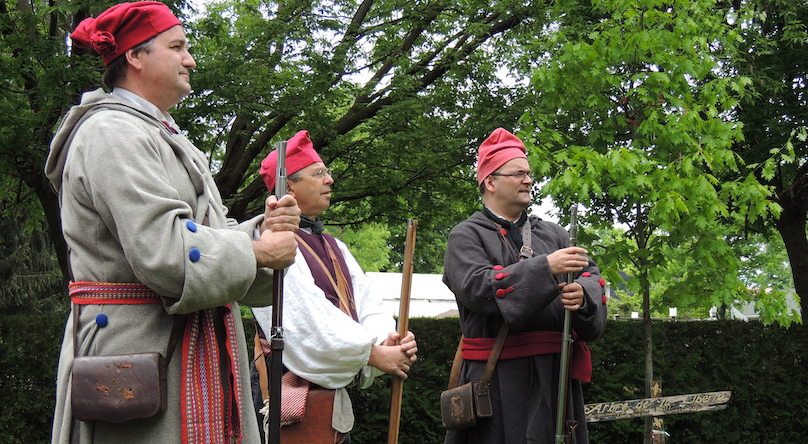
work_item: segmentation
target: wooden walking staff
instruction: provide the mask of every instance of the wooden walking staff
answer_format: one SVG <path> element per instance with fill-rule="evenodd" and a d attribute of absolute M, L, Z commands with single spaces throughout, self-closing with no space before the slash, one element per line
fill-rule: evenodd
<path fill-rule="evenodd" d="M 279 444 L 281 427 L 280 421 L 281 405 L 281 383 L 283 368 L 282 357 L 284 346 L 283 328 L 282 324 L 284 277 L 284 269 L 274 270 L 273 279 L 272 317 L 270 336 L 271 366 L 269 373 L 269 413 L 268 417 L 269 429 L 268 443 L 273 444 Z M 275 144 L 278 154 L 278 158 L 275 191 L 275 196 L 279 201 L 287 192 L 286 163 L 286 141 L 282 141 Z"/>
<path fill-rule="evenodd" d="M 560 360 L 560 365 L 558 389 L 558 405 L 556 421 L 555 444 L 561 444 L 565 442 L 565 425 L 566 411 L 567 393 L 569 374 L 569 366 L 570 346 L 572 342 L 571 331 L 571 316 L 569 310 L 564 309 L 564 318 L 562 336 L 562 346 Z M 570 228 L 569 232 L 570 242 L 570 246 L 576 246 L 577 228 L 577 205 L 573 204 L 570 213 Z M 570 284 L 574 282 L 574 273 L 570 272 L 567 275 L 566 283 Z"/>
<path fill-rule="evenodd" d="M 408 222 L 405 245 L 403 270 L 402 271 L 402 285 L 398 323 L 398 333 L 400 338 L 404 338 L 407 334 L 408 330 L 410 297 L 412 276 L 413 272 L 413 260 L 417 227 L 417 220 L 410 219 Z M 394 377 L 392 381 L 390 418 L 389 420 L 388 439 L 388 444 L 398 444 L 398 439 L 404 380 Z"/>

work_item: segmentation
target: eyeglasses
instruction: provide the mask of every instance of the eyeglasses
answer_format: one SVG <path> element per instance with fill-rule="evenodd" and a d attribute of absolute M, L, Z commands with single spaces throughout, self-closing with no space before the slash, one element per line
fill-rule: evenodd
<path fill-rule="evenodd" d="M 526 176 L 527 177 L 532 177 L 532 173 L 529 171 L 519 170 L 521 171 L 517 171 L 509 173 L 492 173 L 489 175 L 494 176 L 499 176 L 512 177 L 519 180 L 524 180 Z"/>
<path fill-rule="evenodd" d="M 324 167 L 317 170 L 313 173 L 312 173 L 311 177 L 319 178 L 323 178 L 327 175 L 332 177 L 332 172 L 328 167 Z"/>

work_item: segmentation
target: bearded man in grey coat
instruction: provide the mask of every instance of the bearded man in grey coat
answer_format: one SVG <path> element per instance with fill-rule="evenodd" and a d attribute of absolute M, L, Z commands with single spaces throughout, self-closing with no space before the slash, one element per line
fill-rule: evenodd
<path fill-rule="evenodd" d="M 453 228 L 449 236 L 445 260 L 444 281 L 456 296 L 463 336 L 459 384 L 471 381 L 480 381 L 495 338 L 503 323 L 509 330 L 491 380 L 492 417 L 481 420 L 471 428 L 447 433 L 445 443 L 517 444 L 554 442 L 559 368 L 564 310 L 570 311 L 574 338 L 566 420 L 578 421 L 573 433 L 578 444 L 588 442 L 580 382 L 589 382 L 591 375 L 591 360 L 586 342 L 602 336 L 606 318 L 605 284 L 595 263 L 585 256 L 586 249 L 570 246 L 567 232 L 560 226 L 527 214 L 533 183 L 524 145 L 518 137 L 499 127 L 480 146 L 477 167 L 477 180 L 482 196 L 483 208 Z M 521 261 L 522 229 L 529 223 L 532 251 Z M 568 273 L 576 273 L 576 280 L 568 285 L 563 278 Z"/>
<path fill-rule="evenodd" d="M 73 308 L 66 327 L 58 369 L 57 396 L 52 443 L 259 443 L 258 428 L 252 408 L 248 360 L 238 304 L 263 305 L 271 304 L 272 269 L 284 268 L 294 261 L 300 212 L 293 197 L 266 200 L 265 213 L 239 225 L 228 217 L 204 155 L 183 136 L 168 111 L 191 91 L 190 75 L 196 64 L 189 51 L 183 27 L 165 3 L 147 1 L 119 4 L 81 23 L 71 35 L 74 45 L 90 48 L 101 56 L 107 68 L 103 79 L 111 94 L 100 89 L 84 94 L 80 104 L 72 108 L 63 120 L 51 144 L 46 173 L 60 197 L 63 234 L 68 244 Z M 71 409 L 71 380 L 74 356 L 103 356 L 166 351 L 176 321 L 184 329 L 167 368 L 167 409 L 153 416 L 115 424 L 98 420 L 76 420 Z"/>

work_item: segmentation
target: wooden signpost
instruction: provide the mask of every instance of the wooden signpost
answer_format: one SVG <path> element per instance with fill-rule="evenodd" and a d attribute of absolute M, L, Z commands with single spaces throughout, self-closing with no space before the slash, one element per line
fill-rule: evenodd
<path fill-rule="evenodd" d="M 731 391 L 719 391 L 713 392 L 630 400 L 597 403 L 585 405 L 585 414 L 588 422 L 597 422 L 641 417 L 652 416 L 661 416 L 673 414 L 722 410 L 727 407 L 727 403 L 731 397 Z"/>

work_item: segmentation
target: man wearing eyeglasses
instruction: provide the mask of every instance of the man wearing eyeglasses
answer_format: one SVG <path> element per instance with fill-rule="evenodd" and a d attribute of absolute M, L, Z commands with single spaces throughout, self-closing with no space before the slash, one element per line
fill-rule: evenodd
<path fill-rule="evenodd" d="M 558 378 L 564 310 L 572 311 L 573 343 L 567 421 L 577 421 L 574 433 L 577 444 L 588 442 L 583 400 L 580 382 L 590 382 L 591 360 L 585 343 L 601 336 L 605 327 L 606 311 L 603 280 L 595 263 L 585 256 L 586 249 L 570 246 L 567 232 L 558 225 L 527 214 L 526 210 L 532 202 L 531 193 L 533 183 L 523 141 L 504 129 L 499 127 L 480 145 L 477 167 L 477 180 L 482 198 L 483 208 L 453 228 L 449 236 L 445 260 L 444 281 L 456 296 L 463 336 L 463 351 L 458 384 L 480 380 L 500 327 L 505 324 L 508 329 L 503 348 L 491 379 L 492 417 L 479 421 L 475 427 L 447 433 L 445 443 L 552 443 L 555 435 Z M 523 246 L 522 229 L 528 223 L 532 251 L 526 249 L 521 260 L 520 255 Z M 577 275 L 574 283 L 566 285 L 565 275 L 571 272 Z"/>
<path fill-rule="evenodd" d="M 318 218 L 330 205 L 333 180 L 331 173 L 314 149 L 308 131 L 302 130 L 288 141 L 286 159 L 288 190 L 296 199 L 302 213 L 298 238 L 298 249 L 295 263 L 287 269 L 284 281 L 284 344 L 283 363 L 288 372 L 282 377 L 281 421 L 292 422 L 301 421 L 305 407 L 294 410 L 293 396 L 298 396 L 298 401 L 306 400 L 307 396 L 293 394 L 321 388 L 334 390 L 334 415 L 327 415 L 334 431 L 339 432 L 340 442 L 345 442 L 354 422 L 352 408 L 345 387 L 356 382 L 362 388 L 368 388 L 376 376 L 386 373 L 405 379 L 416 358 L 417 347 L 414 335 L 410 332 L 400 342 L 392 315 L 383 308 L 381 294 L 374 291 L 360 266 L 342 242 L 323 231 L 323 222 Z M 260 173 L 269 191 L 273 193 L 276 179 L 277 152 L 273 150 L 261 164 Z M 261 331 L 269 333 L 271 326 L 271 308 L 257 308 L 253 310 Z M 256 356 L 269 353 L 268 344 L 264 341 L 263 348 L 257 345 Z M 291 428 L 312 427 L 310 420 L 287 426 Z M 256 366 L 260 373 L 264 363 L 258 360 Z"/>

